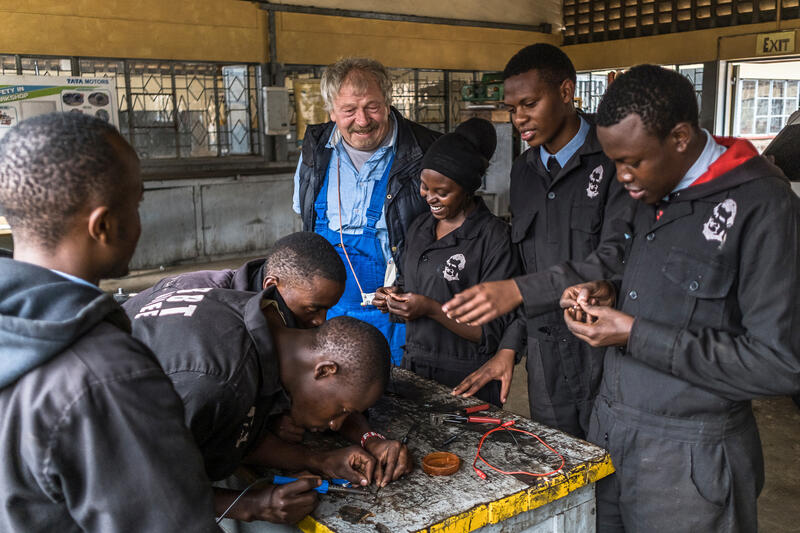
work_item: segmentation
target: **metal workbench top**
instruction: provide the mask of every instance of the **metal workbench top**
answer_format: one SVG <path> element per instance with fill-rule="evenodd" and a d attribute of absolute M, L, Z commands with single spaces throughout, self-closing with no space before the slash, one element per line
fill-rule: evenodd
<path fill-rule="evenodd" d="M 487 475 L 487 480 L 481 480 L 471 467 L 478 442 L 484 432 L 495 426 L 484 424 L 450 424 L 435 426 L 430 421 L 430 412 L 450 412 L 483 402 L 451 396 L 450 389 L 395 367 L 385 395 L 369 412 L 371 427 L 391 438 L 400 439 L 415 421 L 419 424 L 409 435 L 408 445 L 415 464 L 414 471 L 380 490 L 374 498 L 332 495 L 322 496 L 318 508 L 297 525 L 305 532 L 395 533 L 400 532 L 466 532 L 503 521 L 521 513 L 542 507 L 613 472 L 610 458 L 604 449 L 527 419 L 494 408 L 485 415 L 516 421 L 514 427 L 535 433 L 565 457 L 565 465 L 560 472 L 544 477 L 502 475 L 479 462 L 479 466 Z M 502 470 L 523 470 L 541 474 L 551 471 L 560 466 L 560 459 L 536 440 L 516 433 L 520 448 L 515 444 L 507 432 L 499 431 L 489 437 L 483 447 L 482 456 Z M 440 450 L 451 451 L 461 458 L 460 470 L 450 477 L 436 477 L 425 474 L 421 467 L 422 458 L 428 453 Z M 441 444 L 449 437 L 463 430 L 461 437 L 445 447 Z"/>

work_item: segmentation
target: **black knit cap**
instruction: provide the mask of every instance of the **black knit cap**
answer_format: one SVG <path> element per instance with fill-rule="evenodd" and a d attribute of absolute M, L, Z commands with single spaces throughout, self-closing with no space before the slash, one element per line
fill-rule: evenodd
<path fill-rule="evenodd" d="M 457 183 L 469 193 L 475 192 L 481 185 L 483 176 L 496 147 L 496 135 L 494 127 L 489 121 L 478 118 L 472 118 L 460 124 L 453 132 L 444 135 L 435 141 L 425 154 L 422 160 L 421 168 L 433 170 L 444 175 Z"/>

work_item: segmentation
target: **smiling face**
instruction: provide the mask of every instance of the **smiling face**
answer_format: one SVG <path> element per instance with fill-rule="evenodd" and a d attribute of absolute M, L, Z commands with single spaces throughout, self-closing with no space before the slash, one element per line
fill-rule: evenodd
<path fill-rule="evenodd" d="M 450 220 L 463 215 L 469 203 L 469 197 L 464 188 L 446 176 L 436 171 L 429 169 L 423 169 L 420 176 L 420 194 L 429 206 L 432 215 L 438 220 Z"/>
<path fill-rule="evenodd" d="M 572 105 L 574 90 L 574 84 L 569 78 L 558 84 L 553 83 L 541 76 L 539 70 L 530 70 L 508 78 L 504 82 L 504 104 L 511 114 L 512 123 L 519 132 L 522 140 L 532 147 L 555 144 L 560 149 L 570 138 L 560 139 L 569 136 L 567 132 L 567 120 L 574 112 Z"/>
<path fill-rule="evenodd" d="M 632 198 L 651 204 L 657 203 L 671 192 L 678 184 L 688 169 L 685 153 L 689 142 L 686 131 L 692 128 L 686 123 L 680 123 L 662 140 L 647 130 L 638 114 L 631 114 L 612 126 L 597 128 L 597 137 L 606 155 L 615 162 L 618 180 L 625 188 Z"/>
<path fill-rule="evenodd" d="M 345 80 L 333 102 L 330 117 L 336 124 L 345 142 L 354 148 L 364 151 L 369 151 L 377 149 L 388 134 L 390 129 L 390 110 L 378 83 L 371 75 L 362 73 L 353 73 Z M 362 83 L 353 83 L 350 78 L 355 75 L 363 75 Z"/>

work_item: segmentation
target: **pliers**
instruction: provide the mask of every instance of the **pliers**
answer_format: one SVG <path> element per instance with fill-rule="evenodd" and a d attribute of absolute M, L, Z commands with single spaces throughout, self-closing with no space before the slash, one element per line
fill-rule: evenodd
<path fill-rule="evenodd" d="M 448 413 L 431 413 L 430 416 L 431 423 L 435 425 L 441 425 L 444 423 L 454 423 L 458 424 L 469 423 L 474 423 L 501 424 L 502 420 L 498 418 L 478 416 L 471 416 L 473 413 L 485 411 L 491 407 L 489 403 L 465 408 L 463 412 L 447 414 Z"/>

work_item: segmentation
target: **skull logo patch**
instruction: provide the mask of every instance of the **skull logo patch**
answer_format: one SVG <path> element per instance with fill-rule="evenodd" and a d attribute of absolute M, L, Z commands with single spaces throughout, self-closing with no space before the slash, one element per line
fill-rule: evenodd
<path fill-rule="evenodd" d="M 446 281 L 455 281 L 459 280 L 459 273 L 463 270 L 466 265 L 466 259 L 464 255 L 459 253 L 451 256 L 446 262 L 443 268 L 443 276 Z"/>
<path fill-rule="evenodd" d="M 589 182 L 586 190 L 588 198 L 596 198 L 599 194 L 599 190 L 600 184 L 603 178 L 604 172 L 602 165 L 598 165 L 591 173 L 589 177 Z"/>
<path fill-rule="evenodd" d="M 724 245 L 727 235 L 728 230 L 734 223 L 737 211 L 737 205 L 735 201 L 731 199 L 726 199 L 714 207 L 711 216 L 703 226 L 702 233 L 706 240 L 711 241 L 716 241 L 720 243 L 720 248 Z"/>

